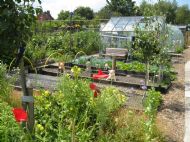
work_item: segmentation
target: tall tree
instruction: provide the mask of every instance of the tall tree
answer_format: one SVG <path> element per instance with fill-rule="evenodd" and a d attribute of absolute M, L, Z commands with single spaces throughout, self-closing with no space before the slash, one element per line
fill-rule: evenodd
<path fill-rule="evenodd" d="M 188 7 L 188 5 L 184 5 L 180 7 L 179 6 L 176 12 L 176 24 L 189 24 L 190 22 L 190 11 Z"/>
<path fill-rule="evenodd" d="M 140 13 L 144 16 L 153 16 L 154 14 L 154 5 L 151 4 L 144 0 L 143 0 L 140 5 Z"/>
<path fill-rule="evenodd" d="M 89 7 L 85 7 L 81 6 L 77 8 L 74 10 L 74 15 L 78 15 L 78 16 L 86 18 L 88 20 L 90 20 L 94 18 L 94 14 L 93 10 Z"/>
<path fill-rule="evenodd" d="M 173 24 L 175 23 L 176 13 L 177 8 L 177 4 L 175 0 L 172 2 L 168 1 L 164 1 L 162 0 L 160 1 L 154 5 L 155 13 L 155 15 L 165 16 L 166 17 L 166 21 L 167 23 L 171 23 Z"/>
<path fill-rule="evenodd" d="M 35 0 L 1 0 L 0 3 L 0 52 L 0 60 L 2 60 L 7 63 L 12 59 L 13 59 L 15 53 L 18 49 L 20 47 L 25 45 L 29 38 L 32 33 L 31 28 L 32 25 L 35 20 L 36 22 L 36 16 L 39 11 L 40 13 L 40 8 L 34 8 L 32 4 Z"/>
<path fill-rule="evenodd" d="M 58 18 L 56 19 L 61 20 L 65 20 L 70 17 L 70 13 L 71 12 L 62 10 L 58 15 Z"/>
<path fill-rule="evenodd" d="M 110 10 L 117 12 L 118 12 L 123 16 L 127 16 L 136 15 L 137 11 L 135 4 L 135 1 L 129 0 L 106 0 L 106 1 L 110 8 Z"/>
<path fill-rule="evenodd" d="M 108 5 L 105 6 L 96 13 L 96 18 L 103 19 L 110 19 L 111 15 L 111 10 L 110 10 Z"/>
<path fill-rule="evenodd" d="M 106 6 L 99 10 L 96 14 L 96 18 L 99 19 L 109 19 L 113 16 L 122 16 L 121 13 L 114 11 L 113 12 L 107 4 Z"/>
<path fill-rule="evenodd" d="M 30 38 L 32 34 L 32 32 L 31 28 L 33 24 L 36 20 L 36 16 L 41 10 L 42 9 L 34 8 L 32 3 L 36 1 L 35 0 L 1 0 L 0 3 L 0 46 L 1 50 L 0 55 L 1 60 L 8 61 L 3 59 L 10 57 L 12 56 L 10 55 L 14 55 L 14 51 L 19 51 L 17 55 L 16 62 L 16 63 L 20 65 L 20 82 L 22 87 L 23 95 L 25 96 L 29 96 L 29 91 L 27 90 L 25 73 L 24 66 L 23 56 L 25 48 L 27 42 Z M 27 127 L 31 132 L 33 131 L 34 121 L 34 110 L 32 104 L 29 107 L 29 103 L 24 102 L 26 103 L 23 103 L 23 108 L 28 111 L 28 116 Z M 36 0 L 39 2 L 40 2 L 40 0 Z"/>

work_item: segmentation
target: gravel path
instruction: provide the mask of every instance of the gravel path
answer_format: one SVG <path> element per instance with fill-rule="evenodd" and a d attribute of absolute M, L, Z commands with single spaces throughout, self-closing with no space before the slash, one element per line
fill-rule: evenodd
<path fill-rule="evenodd" d="M 175 69 L 178 73 L 177 78 L 177 80 L 173 82 L 173 84 L 168 93 L 163 96 L 164 101 L 160 111 L 158 113 L 157 121 L 159 125 L 161 131 L 166 135 L 168 139 L 167 141 L 170 142 L 183 142 L 184 137 L 185 123 L 185 87 L 184 89 L 185 84 L 184 81 L 185 77 L 184 66 L 185 68 L 185 63 L 190 60 L 190 48 L 186 49 L 185 48 L 184 55 L 183 53 L 184 58 L 178 58 L 179 62 L 175 62 L 173 65 Z"/>

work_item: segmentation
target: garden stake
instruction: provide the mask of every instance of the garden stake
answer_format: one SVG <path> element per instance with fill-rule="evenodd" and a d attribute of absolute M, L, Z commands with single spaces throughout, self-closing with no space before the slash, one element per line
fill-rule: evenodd
<path fill-rule="evenodd" d="M 34 123 L 34 103 L 32 93 L 33 95 L 33 90 L 34 89 L 30 88 L 27 89 L 26 83 L 26 79 L 24 67 L 24 61 L 22 56 L 20 64 L 20 75 L 21 83 L 23 94 L 23 96 L 22 105 L 25 111 L 27 111 L 28 115 L 27 129 L 31 132 L 33 131 Z"/>

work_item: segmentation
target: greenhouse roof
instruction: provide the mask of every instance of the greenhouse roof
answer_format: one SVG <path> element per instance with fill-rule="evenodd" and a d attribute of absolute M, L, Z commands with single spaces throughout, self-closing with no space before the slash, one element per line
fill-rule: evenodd
<path fill-rule="evenodd" d="M 144 17 L 140 16 L 132 16 L 128 17 L 112 17 L 108 22 L 101 30 L 101 32 L 118 32 L 127 31 L 131 32 L 129 31 L 134 31 L 135 25 L 139 24 L 140 28 L 143 29 L 144 29 L 145 23 L 142 21 L 144 21 Z M 163 23 L 163 17 L 151 17 L 151 19 L 156 19 L 150 23 L 153 23 L 150 25 L 155 26 L 159 23 Z"/>
<path fill-rule="evenodd" d="M 112 17 L 101 31 L 105 32 L 116 31 L 134 31 L 133 26 L 133 25 L 137 23 L 142 19 L 144 18 L 141 16 L 134 16 L 132 17 Z"/>

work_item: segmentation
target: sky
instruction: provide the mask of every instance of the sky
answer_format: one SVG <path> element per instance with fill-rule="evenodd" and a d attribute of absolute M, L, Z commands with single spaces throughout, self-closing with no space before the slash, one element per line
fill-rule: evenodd
<path fill-rule="evenodd" d="M 94 10 L 96 12 L 106 5 L 106 0 L 41 0 L 42 2 L 41 7 L 42 5 L 43 11 L 45 11 L 49 10 L 52 16 L 56 19 L 58 14 L 59 14 L 61 10 L 63 10 L 74 11 L 77 7 L 82 6 L 87 6 Z M 188 4 L 190 9 L 190 0 L 176 0 L 178 4 L 179 5 Z M 142 0 L 133 0 L 138 4 L 140 4 Z M 147 0 L 147 1 L 152 3 L 153 2 L 158 1 L 156 0 Z"/>

